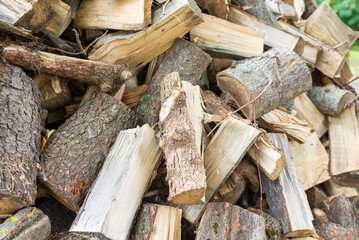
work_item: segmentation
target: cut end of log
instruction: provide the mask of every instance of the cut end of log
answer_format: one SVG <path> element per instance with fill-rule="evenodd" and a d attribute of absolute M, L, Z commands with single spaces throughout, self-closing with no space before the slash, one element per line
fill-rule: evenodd
<path fill-rule="evenodd" d="M 21 204 L 13 200 L 7 198 L 4 198 L 0 199 L 0 218 L 2 218 L 1 216 L 7 217 L 8 215 L 25 206 L 25 204 Z"/>
<path fill-rule="evenodd" d="M 203 204 L 204 202 L 202 199 L 205 193 L 205 189 L 204 188 L 202 189 L 196 189 L 184 192 L 175 196 L 171 198 L 169 196 L 168 200 L 173 203 L 178 204 L 192 205 L 199 204 Z"/>

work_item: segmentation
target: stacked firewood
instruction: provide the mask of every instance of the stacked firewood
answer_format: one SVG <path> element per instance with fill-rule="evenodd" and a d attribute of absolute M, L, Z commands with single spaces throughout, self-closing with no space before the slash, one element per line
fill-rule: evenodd
<path fill-rule="evenodd" d="M 0 0 L 0 239 L 224 239 L 359 239 L 359 220 L 356 209 L 359 181 L 359 117 L 358 113 L 359 79 L 353 75 L 349 67 L 348 53 L 359 34 L 344 24 L 326 2 L 319 6 L 312 0 L 82 0 Z"/>

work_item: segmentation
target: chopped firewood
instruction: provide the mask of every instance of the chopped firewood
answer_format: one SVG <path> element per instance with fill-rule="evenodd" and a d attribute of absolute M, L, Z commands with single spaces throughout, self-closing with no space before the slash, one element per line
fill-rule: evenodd
<path fill-rule="evenodd" d="M 274 13 L 280 17 L 285 18 L 291 18 L 295 20 L 299 20 L 299 18 L 297 16 L 295 8 L 287 1 L 283 0 L 265 0 L 265 3 L 268 8 Z M 289 1 L 291 2 L 296 1 L 298 0 L 292 0 L 294 1 Z M 299 0 L 302 1 L 304 0 Z"/>
<path fill-rule="evenodd" d="M 270 140 L 282 151 L 285 157 L 286 161 L 285 167 L 277 180 L 273 181 L 269 180 L 266 176 L 262 174 L 263 193 L 264 192 L 273 216 L 282 224 L 284 236 L 287 237 L 306 237 L 310 236 L 315 237 L 315 231 L 312 223 L 313 217 L 308 202 L 307 198 L 300 182 L 298 176 L 294 161 L 294 153 L 290 144 L 285 134 L 269 133 Z"/>
<path fill-rule="evenodd" d="M 258 118 L 280 106 L 304 92 L 310 89 L 312 85 L 312 79 L 308 68 L 303 60 L 294 52 L 284 47 L 277 47 L 266 52 L 260 57 L 245 60 L 234 68 L 230 68 L 217 74 L 218 85 L 223 91 L 228 93 L 236 102 L 238 106 L 248 105 L 242 109 L 248 119 Z"/>
<path fill-rule="evenodd" d="M 241 196 L 246 187 L 246 183 L 244 179 L 241 175 L 239 171 L 238 167 L 237 167 L 230 176 L 227 180 L 222 186 L 217 193 L 214 198 L 214 201 L 221 202 L 227 202 L 232 204 L 236 204 L 238 200 Z"/>
<path fill-rule="evenodd" d="M 302 144 L 295 141 L 291 142 L 294 154 L 294 159 L 300 181 L 302 184 L 304 191 L 314 186 L 326 181 L 330 179 L 328 169 L 329 161 L 329 157 L 324 147 L 320 141 L 316 133 L 314 132 L 309 135 L 306 143 Z"/>
<path fill-rule="evenodd" d="M 200 10 L 193 0 L 174 0 L 169 2 L 166 6 L 155 10 L 152 15 L 152 25 L 141 31 L 136 33 L 122 32 L 124 31 L 108 34 L 100 39 L 95 45 L 88 58 L 95 61 L 100 61 L 113 64 L 128 64 L 131 68 L 144 66 L 146 64 L 154 58 L 170 48 L 173 42 L 177 37 L 181 37 L 189 31 L 195 26 L 203 22 L 202 15 Z"/>
<path fill-rule="evenodd" d="M 209 14 L 210 14 L 223 19 L 226 19 L 228 14 L 228 0 L 196 0 L 196 3 L 201 7 L 208 10 Z"/>
<path fill-rule="evenodd" d="M 359 137 L 358 126 L 355 111 L 355 106 L 351 106 L 351 107 L 344 110 L 339 117 L 328 117 L 329 121 L 329 129 L 330 151 L 330 172 L 332 179 L 341 185 L 354 187 L 359 185 L 359 155 L 357 149 L 359 145 Z"/>
<path fill-rule="evenodd" d="M 319 138 L 323 136 L 327 131 L 328 129 L 327 124 L 328 126 L 327 120 L 324 115 L 320 112 L 307 95 L 308 94 L 304 93 L 295 98 L 294 107 L 295 112 L 296 110 L 296 117 L 301 120 L 307 122 L 310 127 L 315 131 Z"/>
<path fill-rule="evenodd" d="M 130 236 L 130 231 L 143 197 L 149 186 L 152 178 L 153 171 L 158 167 L 161 150 L 156 139 L 154 130 L 147 124 L 141 127 L 121 131 L 117 137 L 98 176 L 84 202 L 70 230 L 71 231 L 95 232 L 102 233 L 107 237 L 115 240 L 120 239 L 126 239 Z"/>
<path fill-rule="evenodd" d="M 35 207 L 28 207 L 19 211 L 15 214 L 3 222 L 0 226 L 0 238 L 3 240 L 9 240 L 13 239 L 20 240 L 34 239 L 39 240 L 47 240 L 51 233 L 51 227 L 49 218 L 40 210 Z"/>
<path fill-rule="evenodd" d="M 131 108 L 133 108 L 137 106 L 140 100 L 145 93 L 148 88 L 148 86 L 146 85 L 142 85 L 134 88 L 126 88 L 121 99 L 121 101 L 127 105 Z M 125 86 L 127 85 L 122 85 Z"/>
<path fill-rule="evenodd" d="M 323 201 L 327 199 L 328 197 L 324 191 L 320 188 L 315 186 L 306 191 L 306 193 L 309 204 L 312 209 L 315 208 L 323 208 L 324 206 L 324 205 Z"/>
<path fill-rule="evenodd" d="M 151 10 L 152 0 L 127 0 L 123 1 L 113 0 L 86 0 L 82 1 L 74 21 L 74 27 L 82 29 L 105 29 L 128 30 L 141 30 L 147 27 L 151 22 Z"/>
<path fill-rule="evenodd" d="M 68 105 L 64 107 L 65 113 L 68 116 L 70 116 L 74 114 L 80 106 L 81 103 L 75 103 L 77 104 Z"/>
<path fill-rule="evenodd" d="M 42 167 L 39 178 L 42 183 L 56 199 L 73 211 L 78 211 L 81 203 L 83 199 L 86 195 L 100 168 L 107 154 L 119 131 L 137 126 L 139 122 L 135 114 L 124 104 L 115 98 L 101 92 L 92 95 L 90 99 L 82 104 L 76 113 L 70 118 L 53 133 L 44 147 L 41 159 L 42 163 Z M 90 125 L 83 125 L 89 120 Z"/>
<path fill-rule="evenodd" d="M 245 158 L 243 159 L 242 159 L 237 168 L 240 174 L 244 179 L 246 183 L 246 184 L 253 192 L 257 192 L 259 190 L 260 184 L 259 185 L 258 171 L 256 167 Z"/>
<path fill-rule="evenodd" d="M 213 57 L 212 61 L 208 67 L 207 72 L 207 73 L 209 84 L 212 87 L 216 87 L 217 89 L 217 82 L 216 75 L 217 73 L 226 69 L 230 67 L 235 64 L 236 61 L 232 60 L 233 59 L 214 58 Z"/>
<path fill-rule="evenodd" d="M 79 8 L 80 4 L 82 0 L 61 0 L 65 3 L 71 7 L 71 18 L 74 19 L 75 15 L 76 15 Z"/>
<path fill-rule="evenodd" d="M 245 27 L 207 14 L 203 14 L 203 18 L 204 22 L 192 29 L 190 33 L 191 42 L 204 50 L 209 51 L 228 54 L 236 56 L 248 57 L 259 56 L 263 53 L 264 41 L 264 34 L 262 31 Z M 213 34 L 214 31 L 217 34 Z"/>
<path fill-rule="evenodd" d="M 167 52 L 156 72 L 152 78 L 153 79 L 146 92 L 140 101 L 136 109 L 137 112 L 152 126 L 158 122 L 158 116 L 160 109 L 160 85 L 163 78 L 168 74 L 172 72 L 178 72 L 181 81 L 187 81 L 193 84 L 197 84 L 202 74 L 206 69 L 211 60 L 211 57 L 199 48 L 185 40 L 181 39 L 177 39 Z"/>
<path fill-rule="evenodd" d="M 348 56 L 346 56 L 343 66 L 340 72 L 340 78 L 337 77 L 339 76 L 336 76 L 336 80 L 340 83 L 345 85 L 346 84 L 352 80 L 355 77 L 353 73 L 352 72 Z M 331 79 L 330 82 L 331 83 L 332 83 Z"/>
<path fill-rule="evenodd" d="M 109 240 L 111 239 L 104 236 L 104 235 L 100 233 L 90 232 L 65 232 L 61 233 L 57 233 L 53 235 L 48 239 L 51 240 L 64 240 L 62 239 L 71 240 Z"/>
<path fill-rule="evenodd" d="M 328 181 L 324 183 L 324 187 L 327 192 L 330 195 L 328 196 L 333 196 L 337 195 L 342 194 L 344 193 L 346 197 L 350 199 L 352 201 L 356 201 L 358 198 L 359 197 L 357 189 L 354 187 L 348 187 L 342 186 L 338 184 L 331 180 Z"/>
<path fill-rule="evenodd" d="M 116 86 L 120 85 L 130 78 L 130 73 L 126 65 L 112 65 L 94 61 L 84 60 L 76 58 L 58 55 L 50 53 L 39 51 L 28 50 L 20 46 L 13 45 L 3 48 L 2 56 L 9 62 L 27 69 L 49 74 L 56 75 L 71 79 L 77 80 L 81 82 L 99 85 L 103 91 L 109 91 Z"/>
<path fill-rule="evenodd" d="M 165 56 L 167 51 L 170 51 L 168 50 L 165 52 L 164 52 L 153 59 L 150 62 L 148 66 L 148 68 L 145 81 L 144 84 L 149 85 L 150 85 L 153 83 L 154 79 L 153 77 L 154 75 L 157 71 L 163 60 Z M 174 48 L 175 44 L 175 43 L 171 46 L 170 50 L 172 48 Z M 179 41 L 178 39 L 174 42 Z"/>
<path fill-rule="evenodd" d="M 44 29 L 48 25 L 50 21 L 54 16 L 55 13 L 52 8 L 50 2 L 43 0 L 34 0 L 30 1 L 26 0 L 19 0 L 15 1 L 7 0 L 0 0 L 0 20 L 6 23 L 11 24 L 17 27 L 21 27 L 30 30 L 34 33 L 38 32 Z"/>
<path fill-rule="evenodd" d="M 283 240 L 282 228 L 279 222 L 273 217 L 267 213 L 255 208 L 248 208 L 247 210 L 249 211 L 265 218 L 265 227 L 267 238 L 269 240 Z"/>
<path fill-rule="evenodd" d="M 317 2 L 314 0 L 305 0 L 305 11 L 302 16 L 303 19 L 307 19 L 317 8 Z"/>
<path fill-rule="evenodd" d="M 355 43 L 359 36 L 359 32 L 354 31 L 341 20 L 327 2 L 323 2 L 320 6 L 307 20 L 305 26 L 305 32 L 319 40 L 323 42 L 336 49 L 342 53 L 346 54 L 351 46 Z"/>
<path fill-rule="evenodd" d="M 319 55 L 319 53 L 321 50 L 320 48 L 311 44 L 307 42 L 305 42 L 302 54 L 301 55 L 302 59 L 309 65 L 314 68 L 315 67 L 316 67 L 317 60 Z"/>
<path fill-rule="evenodd" d="M 40 94 L 34 81 L 29 77 L 19 68 L 1 61 L 0 66 L 0 159 L 0 215 L 6 215 L 24 207 L 34 204 L 36 195 L 36 189 L 37 165 L 39 162 L 41 133 L 40 132 L 42 128 L 40 120 Z"/>
<path fill-rule="evenodd" d="M 232 205 L 228 203 L 209 203 L 203 216 L 197 231 L 196 240 L 221 239 L 233 240 L 238 239 L 266 240 L 265 227 L 265 219 L 258 215 L 248 211 L 238 206 Z"/>
<path fill-rule="evenodd" d="M 181 221 L 182 211 L 177 208 L 167 206 L 152 204 L 143 204 L 140 210 L 136 219 L 136 222 L 132 230 L 130 238 L 134 240 L 140 239 L 145 240 L 177 240 L 181 239 Z"/>
<path fill-rule="evenodd" d="M 49 0 L 48 2 L 50 3 L 51 7 L 55 12 L 54 17 L 51 19 L 49 24 L 44 30 L 49 32 L 53 34 L 58 37 L 63 33 L 70 24 L 72 19 L 71 16 L 71 7 L 67 4 L 60 0 Z"/>
<path fill-rule="evenodd" d="M 0 30 L 3 31 L 9 32 L 16 35 L 26 38 L 31 39 L 35 39 L 35 38 L 31 33 L 31 31 L 24 28 L 15 26 L 0 19 Z M 1 5 L 0 7 L 1 9 Z"/>

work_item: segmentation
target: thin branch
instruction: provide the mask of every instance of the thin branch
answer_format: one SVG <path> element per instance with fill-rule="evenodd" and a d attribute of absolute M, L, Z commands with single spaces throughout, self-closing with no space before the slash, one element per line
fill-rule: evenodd
<path fill-rule="evenodd" d="M 82 53 L 86 56 L 87 56 L 86 53 L 86 52 L 82 45 L 81 41 L 79 37 L 79 34 L 76 29 L 72 29 L 72 30 L 75 34 L 76 41 Z"/>
<path fill-rule="evenodd" d="M 105 36 L 108 32 L 108 30 L 106 30 L 105 33 L 98 37 L 93 41 L 85 48 L 86 54 L 87 54 L 88 49 L 93 45 L 101 38 Z"/>

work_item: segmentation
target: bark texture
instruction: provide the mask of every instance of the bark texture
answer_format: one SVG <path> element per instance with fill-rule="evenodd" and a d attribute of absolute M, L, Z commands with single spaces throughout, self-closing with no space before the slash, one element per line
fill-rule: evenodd
<path fill-rule="evenodd" d="M 237 167 L 226 181 L 218 191 L 214 199 L 218 202 L 227 202 L 232 204 L 236 204 L 246 187 L 246 183 L 244 179 L 239 172 L 238 167 Z"/>
<path fill-rule="evenodd" d="M 104 236 L 104 235 L 100 233 L 88 232 L 62 232 L 64 233 L 55 234 L 50 237 L 49 240 L 65 240 L 63 239 L 70 240 L 109 240 L 111 239 Z"/>
<path fill-rule="evenodd" d="M 228 4 L 227 0 L 196 0 L 196 1 L 199 6 L 208 10 L 209 14 L 216 16 L 220 18 L 226 19 L 228 12 Z"/>
<path fill-rule="evenodd" d="M 249 211 L 265 218 L 265 227 L 267 238 L 269 240 L 280 240 L 284 239 L 282 232 L 282 227 L 278 221 L 273 217 L 267 213 L 255 208 L 248 208 L 247 210 Z"/>
<path fill-rule="evenodd" d="M 118 133 L 122 130 L 136 127 L 139 122 L 134 112 L 121 102 L 115 98 L 101 92 L 92 95 L 91 99 L 83 103 L 76 113 L 62 125 L 58 129 L 49 139 L 44 149 L 41 159 L 43 165 L 40 177 L 42 183 L 56 199 L 73 211 L 78 211 L 81 202 L 86 195 L 92 182 L 95 178 L 109 149 L 115 140 Z"/>
<path fill-rule="evenodd" d="M 309 69 L 303 60 L 295 52 L 283 47 L 277 47 L 265 52 L 262 56 L 245 60 L 237 65 L 235 68 L 230 68 L 217 74 L 218 85 L 222 90 L 234 98 L 238 106 L 242 106 L 254 99 L 262 92 L 264 93 L 253 103 L 248 105 L 242 110 L 248 119 L 258 118 L 267 113 L 284 104 L 312 87 L 312 79 Z"/>
<path fill-rule="evenodd" d="M 25 206 L 34 204 L 36 193 L 36 184 L 37 170 L 36 165 L 39 161 L 41 136 L 40 132 L 42 128 L 41 124 L 40 109 L 40 94 L 34 82 L 19 68 L 1 61 L 0 66 L 0 163 L 0 214 L 9 214 Z"/>

